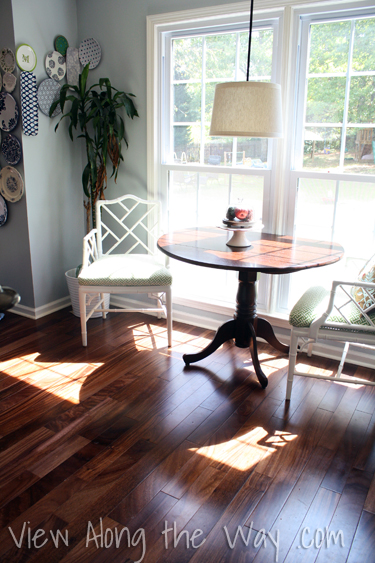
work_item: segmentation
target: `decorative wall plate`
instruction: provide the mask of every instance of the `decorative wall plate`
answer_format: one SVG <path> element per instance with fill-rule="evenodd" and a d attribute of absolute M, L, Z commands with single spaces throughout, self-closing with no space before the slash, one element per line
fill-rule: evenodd
<path fill-rule="evenodd" d="M 2 195 L 0 195 L 0 227 L 4 225 L 7 220 L 8 212 L 6 201 L 4 199 Z"/>
<path fill-rule="evenodd" d="M 36 136 L 38 133 L 38 123 L 39 119 L 36 77 L 34 73 L 30 72 L 21 72 L 20 79 L 21 101 L 22 123 L 23 133 L 27 136 Z"/>
<path fill-rule="evenodd" d="M 67 84 L 74 86 L 79 86 L 79 75 L 81 71 L 81 67 L 79 59 L 79 54 L 78 49 L 68 47 L 66 54 L 67 76 Z"/>
<path fill-rule="evenodd" d="M 6 92 L 11 93 L 15 88 L 17 81 L 16 76 L 13 74 L 8 72 L 3 75 L 2 81 L 3 79 L 3 87 Z"/>
<path fill-rule="evenodd" d="M 6 161 L 10 165 L 16 165 L 20 162 L 22 154 L 22 150 L 20 141 L 16 137 L 11 134 L 8 134 L 3 141 L 1 145 L 1 150 Z"/>
<path fill-rule="evenodd" d="M 19 111 L 17 103 L 10 93 L 1 92 L 0 95 L 0 128 L 5 131 L 8 132 L 14 129 L 18 123 Z"/>
<path fill-rule="evenodd" d="M 45 61 L 45 68 L 48 76 L 56 81 L 60 81 L 64 77 L 66 73 L 66 64 L 65 57 L 61 55 L 58 51 L 52 51 L 47 54 Z"/>
<path fill-rule="evenodd" d="M 51 106 L 53 102 L 59 99 L 60 91 L 61 87 L 59 83 L 52 79 L 45 79 L 39 86 L 37 95 L 38 99 L 39 108 L 45 115 L 49 116 L 49 111 Z M 51 116 L 54 117 L 62 112 L 59 104 Z"/>
<path fill-rule="evenodd" d="M 15 68 L 15 58 L 14 54 L 10 49 L 6 48 L 2 48 L 0 52 L 0 65 L 1 69 L 5 72 L 13 72 Z"/>
<path fill-rule="evenodd" d="M 1 72 L 0 74 L 0 91 L 1 89 L 3 84 Z"/>
<path fill-rule="evenodd" d="M 0 192 L 3 197 L 7 200 L 14 203 L 18 201 L 22 198 L 24 191 L 24 184 L 21 176 L 18 171 L 14 168 L 10 166 L 5 166 L 0 172 Z"/>
<path fill-rule="evenodd" d="M 64 36 L 60 35 L 56 37 L 54 42 L 55 50 L 65 57 L 66 56 L 66 52 L 69 45 L 67 40 Z"/>
<path fill-rule="evenodd" d="M 37 59 L 35 51 L 29 45 L 25 44 L 21 44 L 18 48 L 16 52 L 16 58 L 18 67 L 23 71 L 32 72 L 35 68 L 37 63 Z"/>
<path fill-rule="evenodd" d="M 82 41 L 79 47 L 79 58 L 82 65 L 85 66 L 90 62 L 89 70 L 93 69 L 97 67 L 101 59 L 101 48 L 99 43 L 93 38 L 87 38 Z"/>

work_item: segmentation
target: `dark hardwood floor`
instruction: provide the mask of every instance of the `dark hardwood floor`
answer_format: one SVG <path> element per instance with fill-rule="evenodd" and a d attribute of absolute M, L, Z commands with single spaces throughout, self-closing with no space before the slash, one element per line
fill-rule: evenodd
<path fill-rule="evenodd" d="M 212 332 L 174 323 L 174 347 L 168 351 L 164 321 L 138 314 L 110 315 L 107 320 L 95 319 L 88 322 L 88 348 L 82 348 L 79 321 L 66 309 L 35 322 L 9 313 L 0 324 L 0 562 L 87 562 L 204 563 L 333 562 L 366 563 L 375 561 L 375 387 L 353 386 L 313 379 L 296 378 L 290 405 L 285 404 L 287 357 L 259 342 L 260 362 L 270 382 L 263 391 L 253 373 L 249 353 L 228 343 L 205 360 L 184 370 L 181 354 L 198 351 L 212 336 Z M 311 370 L 333 370 L 337 363 L 326 359 L 305 359 Z M 374 378 L 374 371 L 347 365 L 344 372 Z"/>

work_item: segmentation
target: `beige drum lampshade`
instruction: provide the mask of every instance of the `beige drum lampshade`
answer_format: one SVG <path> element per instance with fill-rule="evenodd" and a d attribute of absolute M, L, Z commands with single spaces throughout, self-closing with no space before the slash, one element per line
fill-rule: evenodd
<path fill-rule="evenodd" d="M 272 83 L 247 81 L 216 84 L 210 132 L 210 136 L 241 136 L 258 138 L 259 137 L 282 137 L 282 123 L 281 88 L 279 84 Z"/>

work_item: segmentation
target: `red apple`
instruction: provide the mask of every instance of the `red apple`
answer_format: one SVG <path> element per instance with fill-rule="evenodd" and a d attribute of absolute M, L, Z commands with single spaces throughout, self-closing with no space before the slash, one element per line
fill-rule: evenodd
<path fill-rule="evenodd" d="M 240 208 L 235 208 L 235 217 L 241 221 L 249 221 L 251 220 L 253 215 L 253 211 L 248 209 Z"/>

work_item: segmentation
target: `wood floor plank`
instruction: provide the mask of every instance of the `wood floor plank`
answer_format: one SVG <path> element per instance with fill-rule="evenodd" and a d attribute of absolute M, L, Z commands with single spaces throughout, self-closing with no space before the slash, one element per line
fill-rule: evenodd
<path fill-rule="evenodd" d="M 340 499 L 339 494 L 321 487 L 317 493 L 299 530 L 287 556 L 283 563 L 308 563 L 314 561 L 319 553 L 320 547 L 323 540 L 325 527 L 329 525 L 333 514 Z"/>
<path fill-rule="evenodd" d="M 347 561 L 347 563 L 359 563 L 364 561 L 373 563 L 375 560 L 375 515 L 369 512 L 363 511 L 361 517 L 349 554 Z"/>
<path fill-rule="evenodd" d="M 355 411 L 348 425 L 339 447 L 336 451 L 330 467 L 323 481 L 322 486 L 335 491 L 341 493 L 345 485 L 348 476 L 355 462 L 357 454 L 363 444 L 367 429 L 369 425 L 371 418 L 370 414 L 358 411 Z"/>
<path fill-rule="evenodd" d="M 279 513 L 277 518 L 270 529 L 270 533 L 274 538 L 279 537 L 278 555 L 279 561 L 284 561 L 301 525 L 316 494 L 332 459 L 333 455 L 332 451 L 317 446 L 286 501 Z M 264 548 L 260 549 L 253 563 L 266 563 L 274 558 L 275 554 L 275 547 L 273 543 L 269 541 Z M 247 522 L 247 526 L 254 524 L 254 520 L 250 517 Z"/>
<path fill-rule="evenodd" d="M 342 563 L 346 562 L 360 518 L 370 483 L 370 475 L 354 468 L 348 478 L 332 519 L 329 525 L 327 534 L 331 534 L 331 542 L 324 542 L 319 553 L 316 563 Z"/>

